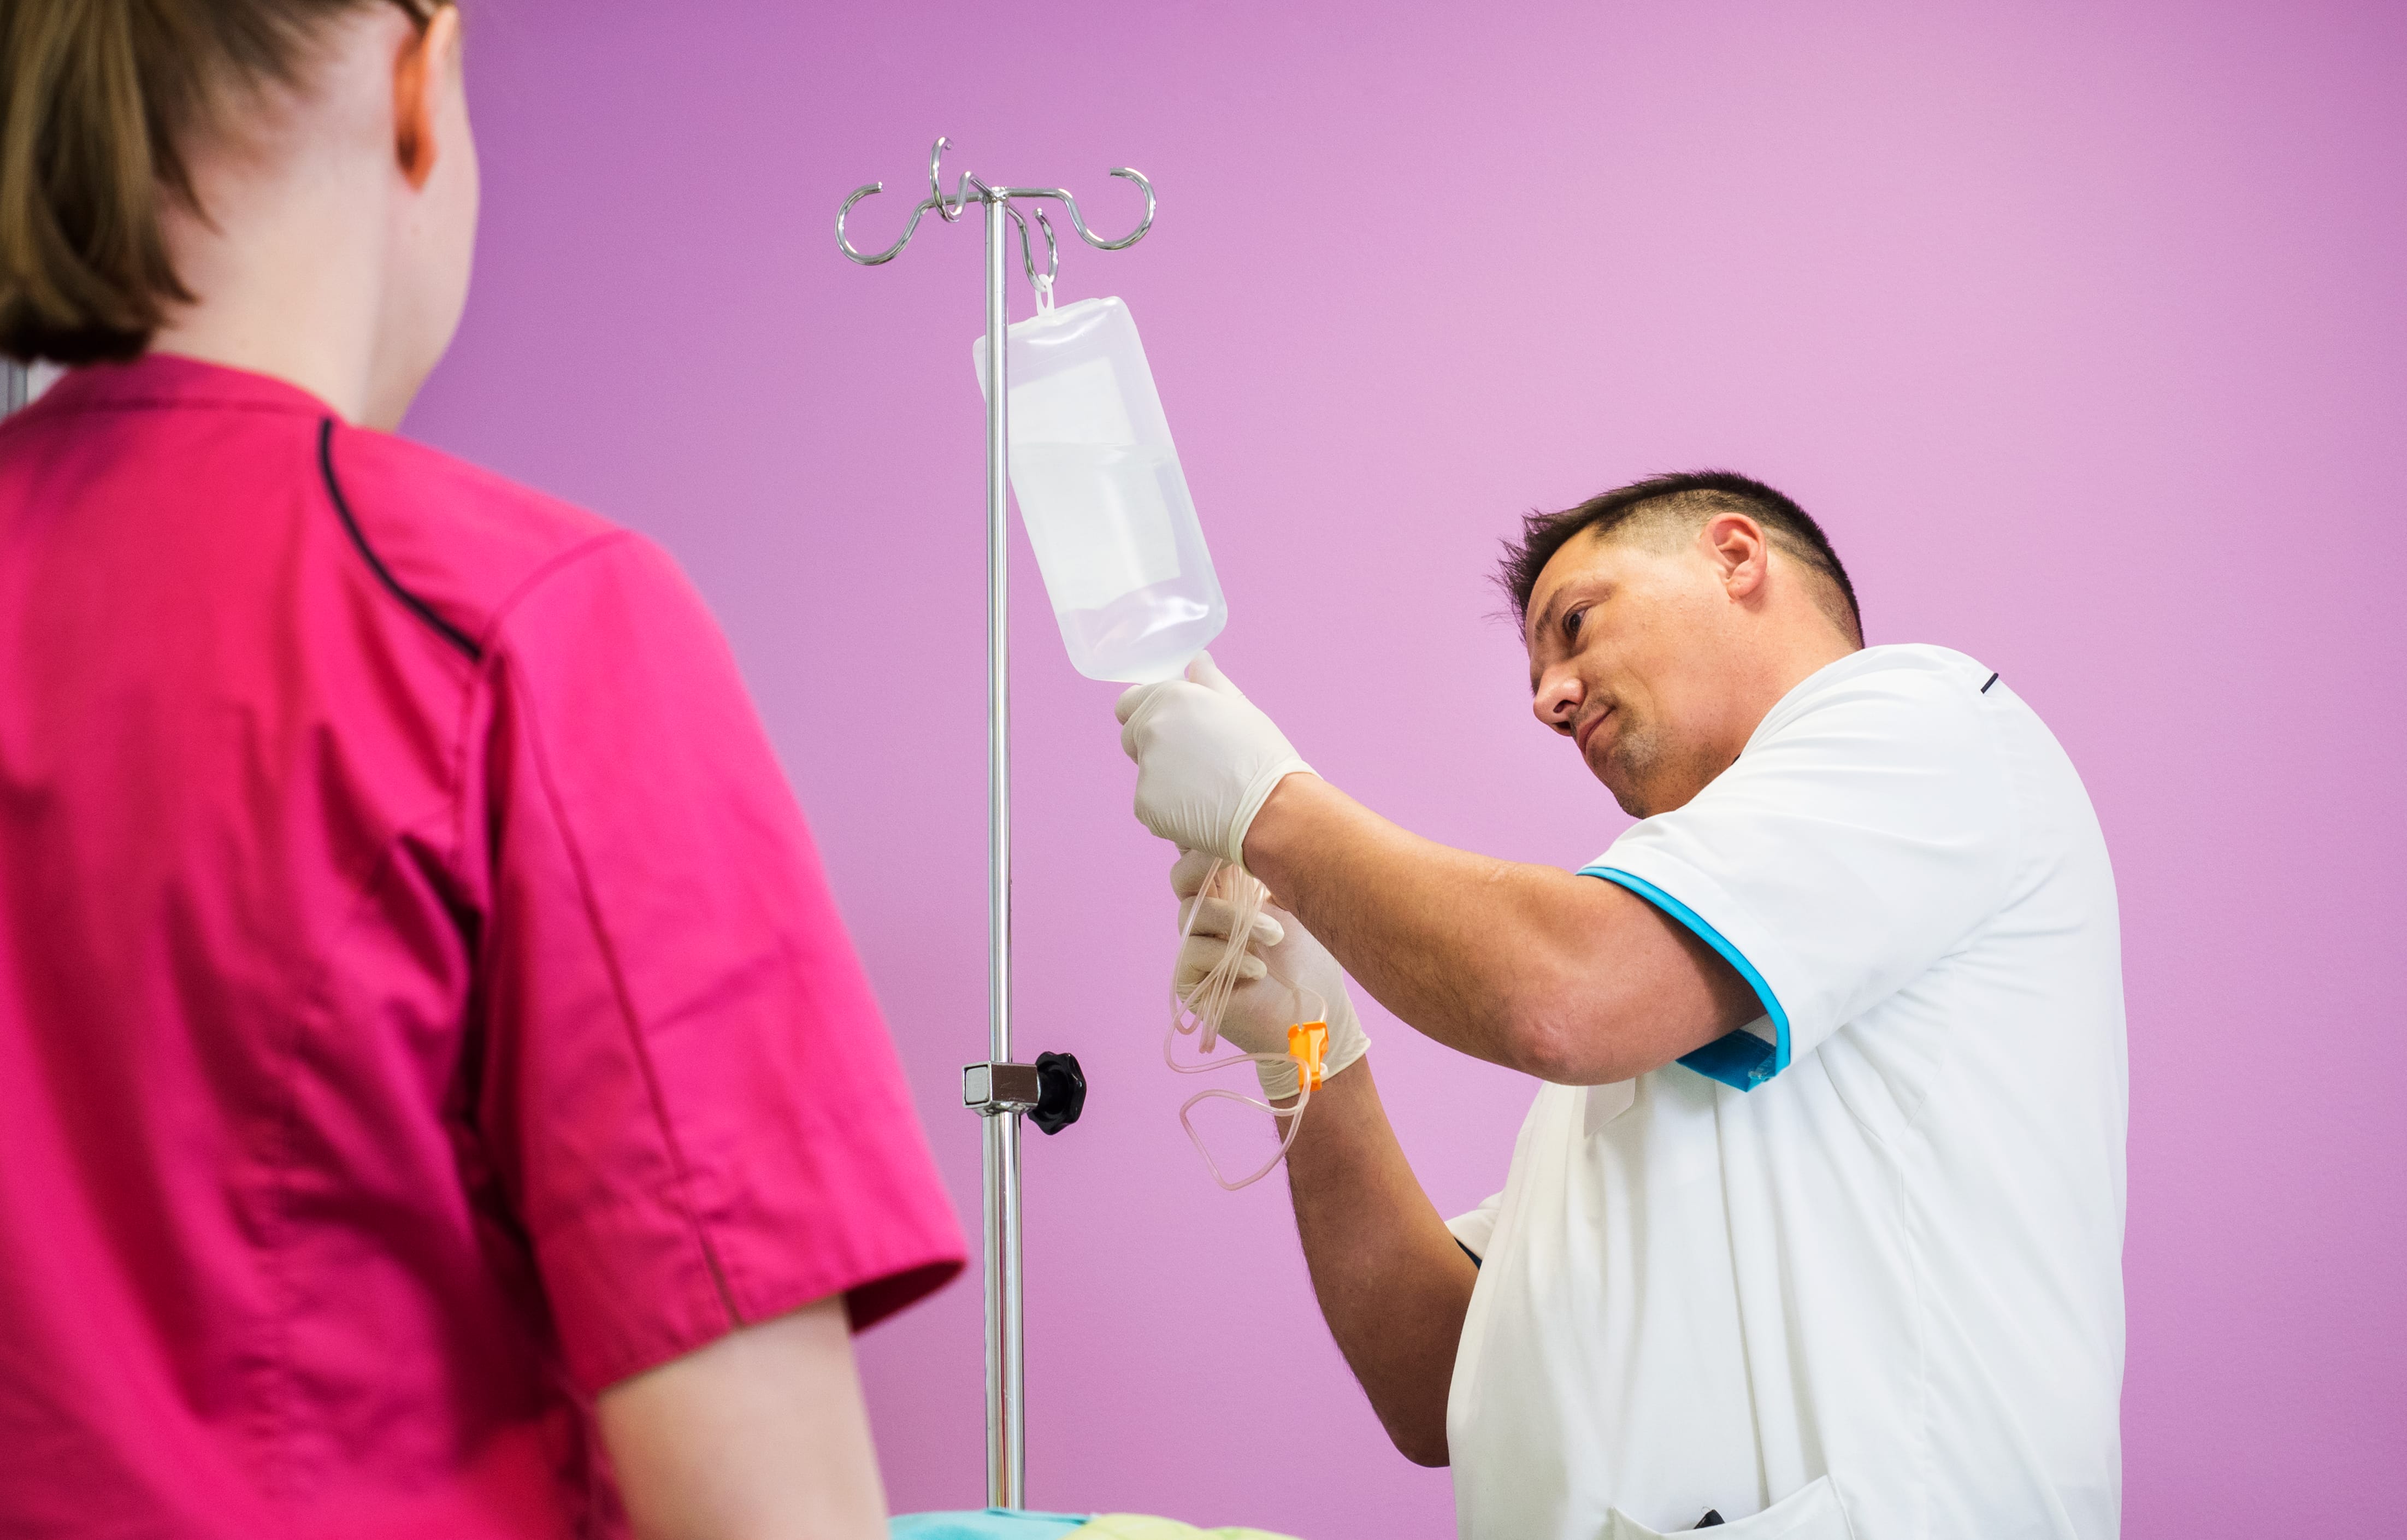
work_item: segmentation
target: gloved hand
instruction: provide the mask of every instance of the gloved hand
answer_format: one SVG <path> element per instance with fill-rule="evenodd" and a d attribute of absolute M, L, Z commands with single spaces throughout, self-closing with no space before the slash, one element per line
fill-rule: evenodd
<path fill-rule="evenodd" d="M 1259 809 L 1285 775 L 1311 772 L 1275 724 L 1221 674 L 1207 653 L 1199 653 L 1188 670 L 1188 677 L 1132 687 L 1120 697 L 1116 707 L 1123 749 L 1139 765 L 1135 815 L 1154 834 L 1189 850 L 1203 851 L 1242 864 L 1244 836 Z"/>
<path fill-rule="evenodd" d="M 1329 1034 L 1323 1052 L 1324 1078 L 1354 1063 L 1369 1048 L 1346 990 L 1344 973 L 1333 958 L 1291 914 L 1266 904 L 1247 937 L 1240 984 L 1231 998 L 1219 1028 L 1222 1035 L 1246 1052 L 1289 1055 L 1288 1028 L 1324 1013 Z M 1171 873 L 1183 928 L 1193 916 L 1175 962 L 1173 986 L 1183 1001 L 1222 956 L 1234 919 L 1234 906 L 1224 892 L 1231 872 L 1224 868 L 1211 893 L 1203 889 L 1216 858 L 1204 850 L 1182 850 Z M 1277 1102 L 1294 1097 L 1300 1090 L 1298 1065 L 1284 1056 L 1277 1063 L 1254 1063 L 1267 1099 Z"/>

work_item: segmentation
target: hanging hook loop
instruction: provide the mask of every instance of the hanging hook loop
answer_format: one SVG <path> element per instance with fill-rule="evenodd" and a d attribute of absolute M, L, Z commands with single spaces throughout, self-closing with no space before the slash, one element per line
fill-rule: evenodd
<path fill-rule="evenodd" d="M 1108 250 L 1124 250 L 1136 244 L 1149 230 L 1156 215 L 1156 197 L 1149 180 L 1131 166 L 1111 169 L 1111 177 L 1133 182 L 1144 194 L 1146 205 L 1144 216 L 1136 227 L 1128 235 L 1116 240 L 1099 240 L 1088 230 L 1079 215 L 1075 200 L 1064 195 L 1071 216 L 1080 236 L 1097 249 Z"/>
<path fill-rule="evenodd" d="M 932 202 L 923 202 L 915 207 L 903 232 L 892 245 L 881 252 L 862 252 L 850 243 L 847 231 L 847 217 L 855 205 L 866 197 L 882 192 L 882 181 L 863 185 L 849 194 L 840 207 L 835 228 L 840 250 L 847 259 L 859 264 L 874 266 L 891 261 L 909 242 L 921 217 L 935 205 Z"/>
<path fill-rule="evenodd" d="M 943 191 L 940 173 L 941 157 L 949 147 L 949 137 L 940 135 L 933 144 L 929 160 L 930 201 L 942 221 L 948 223 L 957 221 L 961 213 L 969 178 L 965 174 L 952 199 L 947 200 Z"/>
<path fill-rule="evenodd" d="M 1003 206 L 1018 227 L 1022 252 L 1024 271 L 1035 292 L 1040 313 L 1049 313 L 1052 307 L 1052 290 L 1060 270 L 1060 250 L 1058 239 L 1049 220 L 1042 209 L 1034 210 L 1034 219 L 1047 247 L 1047 263 L 1046 270 L 1040 274 L 1033 258 L 1028 220 L 1017 206 L 1006 200 Z"/>

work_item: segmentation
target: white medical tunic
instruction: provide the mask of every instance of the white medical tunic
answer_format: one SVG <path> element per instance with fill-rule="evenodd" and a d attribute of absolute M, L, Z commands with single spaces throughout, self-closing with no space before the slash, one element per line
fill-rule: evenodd
<path fill-rule="evenodd" d="M 1712 1508 L 1730 1540 L 2104 1538 L 2117 1533 L 2127 1074 L 2116 905 L 2106 848 L 2081 781 L 2050 731 L 1991 671 L 1949 649 L 1902 645 L 1860 650 L 1802 681 L 1766 716 L 1735 763 L 1685 807 L 1635 823 L 1586 873 L 1639 893 L 1710 944 L 1756 988 L 1766 1017 L 1680 1062 L 1620 1085 L 1543 1087 L 1518 1135 L 1504 1191 L 1450 1227 L 1482 1265 L 1460 1342 L 1447 1418 L 1461 1534 L 1474 1540 L 1618 1540 L 1690 1529 Z"/>

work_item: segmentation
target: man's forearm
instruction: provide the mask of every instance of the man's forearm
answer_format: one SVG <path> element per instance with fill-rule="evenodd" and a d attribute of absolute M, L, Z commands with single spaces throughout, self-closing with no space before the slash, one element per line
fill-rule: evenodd
<path fill-rule="evenodd" d="M 1333 1336 L 1397 1448 L 1418 1464 L 1446 1463 L 1446 1415 L 1455 1354 L 1478 1270 L 1460 1249 L 1413 1175 L 1385 1117 L 1366 1058 L 1332 1077 L 1312 1098 L 1287 1163 L 1298 1226 L 1317 1296 Z"/>
<path fill-rule="evenodd" d="M 1515 998 L 1539 970 L 1537 928 L 1547 922 L 1527 902 L 1531 877 L 1515 863 L 1469 854 L 1422 839 L 1363 807 L 1315 776 L 1289 777 L 1259 812 L 1246 840 L 1246 866 L 1319 938 L 1372 995 L 1418 1030 L 1461 1051 L 1517 1068 Z"/>
<path fill-rule="evenodd" d="M 1312 775 L 1292 775 L 1265 802 L 1246 835 L 1246 863 L 1372 995 L 1411 1026 L 1461 1052 L 1570 1084 L 1618 1079 L 1665 1063 L 1759 1014 L 1751 990 L 1700 941 L 1620 888 L 1553 868 L 1476 856 L 1413 835 Z"/>

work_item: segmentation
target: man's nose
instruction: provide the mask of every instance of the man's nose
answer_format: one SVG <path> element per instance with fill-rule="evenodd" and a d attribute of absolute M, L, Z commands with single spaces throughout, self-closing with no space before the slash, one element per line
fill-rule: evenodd
<path fill-rule="evenodd" d="M 1533 699 L 1533 713 L 1543 724 L 1557 730 L 1567 729 L 1574 719 L 1585 693 L 1577 677 L 1566 670 L 1551 674 L 1542 680 L 1540 688 Z"/>

